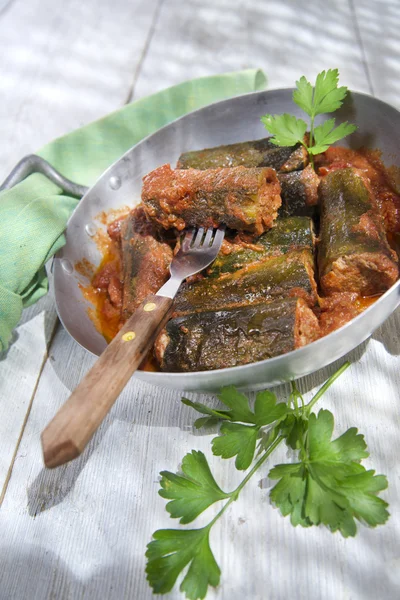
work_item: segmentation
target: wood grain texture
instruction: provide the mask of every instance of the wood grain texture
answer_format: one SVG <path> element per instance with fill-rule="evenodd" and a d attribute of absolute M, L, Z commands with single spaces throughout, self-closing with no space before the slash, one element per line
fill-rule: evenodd
<path fill-rule="evenodd" d="M 16 458 L 0 516 L 0 598 L 43 600 L 117 598 L 146 600 L 154 597 L 144 577 L 144 548 L 157 528 L 179 526 L 164 510 L 165 501 L 157 495 L 161 469 L 178 470 L 184 454 L 193 448 L 206 452 L 220 487 L 229 491 L 239 482 L 231 463 L 211 456 L 210 437 L 191 428 L 196 415 L 180 403 L 180 394 L 131 380 L 81 457 L 72 463 L 50 472 L 43 469 L 39 434 L 95 360 L 59 328 L 51 347 Z M 337 434 L 356 424 L 365 435 L 371 454 L 365 465 L 388 475 L 389 489 L 382 495 L 390 504 L 391 518 L 386 526 L 375 529 L 360 528 L 357 538 L 346 540 L 321 528 L 313 530 L 295 529 L 269 505 L 267 468 L 256 477 L 212 532 L 211 543 L 222 571 L 221 586 L 207 597 L 220 600 L 280 600 L 290 597 L 301 600 L 359 600 L 396 599 L 400 597 L 400 465 L 398 443 L 400 432 L 399 386 L 400 314 L 398 310 L 371 338 L 348 356 L 353 364 L 319 404 L 335 413 Z M 269 76 L 270 87 L 290 86 L 300 74 L 314 76 L 319 69 L 339 66 L 344 84 L 368 93 L 367 66 L 377 96 L 390 101 L 375 84 L 379 77 L 386 82 L 394 104 L 398 80 L 388 77 L 400 68 L 400 53 L 389 16 L 397 14 L 397 3 L 389 0 L 376 3 L 338 1 L 312 3 L 294 0 L 263 2 L 231 1 L 211 2 L 164 0 L 138 76 L 135 97 L 191 77 L 251 66 L 263 67 Z M 56 113 L 50 116 L 60 130 L 69 118 L 74 128 L 81 102 L 85 107 L 103 81 L 99 74 L 86 89 L 81 69 L 74 83 L 83 97 L 69 103 L 67 112 L 60 97 Z M 308 396 L 330 375 L 337 364 L 300 380 L 299 386 Z M 40 77 L 29 105 L 38 104 L 38 115 L 46 113 L 46 90 L 54 93 L 50 78 L 42 93 Z M 113 17 L 123 19 L 131 37 L 140 36 L 140 20 L 125 16 L 130 9 L 125 5 Z M 94 17 L 85 12 L 87 29 L 99 16 L 113 12 L 115 3 L 105 1 L 91 8 Z M 56 46 L 60 55 L 68 57 L 72 19 L 69 30 L 60 26 Z M 20 92 L 29 94 L 31 79 L 26 83 L 20 74 L 16 84 L 7 82 L 5 90 L 12 85 L 9 106 Z M 7 131 L 12 148 L 14 129 L 23 139 L 22 122 L 15 128 L 17 112 L 11 112 Z M 41 13 L 43 24 L 25 28 L 25 38 L 42 37 L 47 17 Z M 19 16 L 27 3 L 17 2 L 6 13 L 9 28 L 17 29 L 18 21 L 10 18 L 12 8 Z M 388 26 L 386 39 L 374 39 L 374 32 Z M 214 398 L 193 394 L 189 397 L 215 405 Z M 62 22 L 62 11 L 43 3 L 54 20 L 54 10 Z M 122 48 L 116 43 L 120 64 L 127 70 Z M 274 457 L 274 464 L 287 458 L 283 447 Z M 177 589 L 166 596 L 168 600 L 183 598 Z M 91 58 L 103 51 L 93 40 Z M 281 398 L 289 392 L 286 385 L 275 390 Z M 20 56 L 30 52 L 21 37 Z M 8 402 L 18 397 L 15 385 Z M 83 45 L 73 55 L 81 60 Z"/>
<path fill-rule="evenodd" d="M 49 141 L 108 113 L 123 105 L 127 99 L 151 26 L 157 3 L 143 0 L 86 1 L 72 0 L 21 0 L 12 2 L 0 16 L 0 71 L 2 84 L 0 114 L 0 127 L 3 142 L 0 146 L 0 181 L 23 155 L 31 153 Z"/>
<path fill-rule="evenodd" d="M 357 39 L 357 32 L 350 3 L 345 0 L 324 1 L 318 0 L 311 4 L 306 0 L 271 0 L 267 2 L 244 0 L 189 0 L 183 3 L 178 0 L 170 0 L 163 3 L 155 28 L 153 39 L 142 65 L 140 76 L 134 90 L 134 97 L 142 96 L 189 78 L 253 67 L 264 69 L 268 77 L 269 88 L 293 87 L 295 81 L 303 74 L 313 79 L 320 70 L 338 67 L 342 83 L 356 90 L 370 92 L 369 83 L 366 77 L 362 51 Z"/>
<path fill-rule="evenodd" d="M 0 358 L 0 437 L 1 441 L 0 464 L 0 505 L 1 503 L 2 491 L 7 481 L 7 477 L 18 439 L 22 433 L 25 417 L 29 410 L 41 369 L 46 358 L 46 348 L 45 325 L 46 313 L 42 307 L 42 311 L 20 325 L 14 333 L 14 342 L 7 353 Z"/>
<path fill-rule="evenodd" d="M 158 334 L 166 323 L 173 303 L 173 299 L 152 294 L 147 296 L 109 344 L 90 370 L 43 432 L 41 436 L 45 466 L 51 469 L 64 464 L 80 455 L 107 414 L 132 375 L 146 358 Z"/>
<path fill-rule="evenodd" d="M 368 76 L 372 93 L 378 97 L 399 109 L 400 105 L 400 40 L 399 36 L 400 20 L 400 3 L 395 0 L 379 0 L 372 2 L 365 0 L 351 0 L 353 10 L 360 43 L 363 55 L 363 60 Z"/>

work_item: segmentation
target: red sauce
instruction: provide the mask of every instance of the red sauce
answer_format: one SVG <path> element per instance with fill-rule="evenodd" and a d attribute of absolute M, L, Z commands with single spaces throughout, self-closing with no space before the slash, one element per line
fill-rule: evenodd
<path fill-rule="evenodd" d="M 120 216 L 115 222 L 115 227 L 111 226 L 111 238 L 101 229 L 96 235 L 98 246 L 103 255 L 102 261 L 95 272 L 93 266 L 87 261 L 82 261 L 74 266 L 78 271 L 91 279 L 91 283 L 87 286 L 80 286 L 84 297 L 94 306 L 89 311 L 89 315 L 96 328 L 104 337 L 108 343 L 116 336 L 122 326 L 121 319 L 122 284 L 121 277 L 122 272 L 118 241 L 118 237 L 113 235 L 121 218 Z M 160 370 L 157 364 L 152 349 L 140 366 L 139 370 L 155 372 Z"/>
<path fill-rule="evenodd" d="M 364 172 L 370 183 L 372 190 L 385 221 L 387 231 L 393 233 L 400 232 L 400 195 L 396 190 L 394 179 L 384 165 L 381 160 L 379 151 L 363 149 L 357 151 L 341 147 L 332 147 L 322 154 L 317 156 L 315 160 L 315 165 L 319 175 L 323 176 L 334 170 L 350 167 L 354 167 Z"/>
<path fill-rule="evenodd" d="M 360 313 L 368 308 L 374 304 L 381 296 L 382 295 L 375 295 L 377 296 L 365 297 L 358 297 L 355 302 L 356 308 L 358 311 Z"/>
<path fill-rule="evenodd" d="M 103 258 L 96 272 L 89 285 L 85 287 L 81 286 L 81 290 L 84 296 L 93 306 L 89 315 L 98 330 L 105 338 L 109 343 L 118 332 L 120 327 L 120 308 L 112 303 L 109 292 L 110 282 L 116 283 L 115 279 L 119 281 L 122 289 L 122 284 L 119 279 L 120 267 L 120 259 L 118 251 L 114 244 L 110 239 L 107 246 L 104 250 Z"/>

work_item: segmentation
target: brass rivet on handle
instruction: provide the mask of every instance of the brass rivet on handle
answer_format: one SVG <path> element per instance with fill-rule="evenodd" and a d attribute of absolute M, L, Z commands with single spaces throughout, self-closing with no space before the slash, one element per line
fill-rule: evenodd
<path fill-rule="evenodd" d="M 131 341 L 135 339 L 136 335 L 137 334 L 133 331 L 128 331 L 130 332 L 126 332 L 122 337 L 122 340 L 125 341 Z"/>
<path fill-rule="evenodd" d="M 144 311 L 149 312 L 153 311 L 156 307 L 156 304 L 154 303 L 148 302 L 144 307 Z"/>

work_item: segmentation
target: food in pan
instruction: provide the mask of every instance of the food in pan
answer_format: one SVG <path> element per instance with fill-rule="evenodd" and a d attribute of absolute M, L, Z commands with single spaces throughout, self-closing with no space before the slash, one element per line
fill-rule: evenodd
<path fill-rule="evenodd" d="M 147 219 L 143 207 L 139 206 L 131 212 L 121 225 L 120 232 L 120 248 L 122 268 L 122 307 L 121 316 L 124 321 L 130 316 L 148 294 L 162 286 L 169 277 L 169 266 L 172 260 L 173 254 L 171 247 L 163 238 L 161 233 L 152 222 Z"/>
<path fill-rule="evenodd" d="M 183 284 L 177 295 L 171 320 L 157 342 L 151 367 L 171 371 L 215 369 L 261 360 L 292 350 L 336 329 L 358 314 L 398 279 L 398 259 L 387 238 L 387 223 L 395 227 L 388 199 L 388 186 L 393 203 L 399 197 L 379 170 L 385 194 L 379 189 L 377 176 L 372 183 L 368 175 L 378 172 L 377 157 L 336 147 L 334 154 L 326 153 L 316 157 L 315 170 L 309 165 L 303 170 L 286 174 L 285 211 L 277 215 L 283 176 L 269 168 L 242 167 L 181 170 L 163 166 L 144 178 L 143 203 L 110 231 L 119 260 L 102 266 L 93 283 L 109 281 L 99 292 L 108 298 L 102 305 L 117 311 L 120 319 L 114 320 L 114 334 L 147 294 L 156 292 L 168 277 L 168 266 L 179 243 L 180 228 L 187 224 L 214 226 L 227 221 L 237 227 L 230 228 L 217 259 L 206 271 Z M 261 201 L 248 182 L 264 180 L 267 172 L 269 180 L 266 184 L 268 201 Z M 311 181 L 312 192 L 308 201 L 302 191 L 301 182 Z M 248 330 L 247 322 L 259 317 L 262 327 Z M 282 310 L 282 319 L 273 327 L 274 316 Z M 385 205 L 375 199 L 380 194 L 387 200 Z M 306 216 L 309 207 L 315 219 Z M 267 219 L 263 213 L 262 204 L 266 207 Z M 183 190 L 190 188 L 187 198 Z M 163 197 L 163 180 L 166 185 Z"/>
<path fill-rule="evenodd" d="M 319 178 L 310 164 L 304 170 L 279 174 L 278 177 L 281 187 L 282 206 L 279 212 L 280 216 L 303 215 L 314 216 L 316 213 L 316 206 L 318 203 L 318 194 Z"/>
<path fill-rule="evenodd" d="M 232 241 L 226 237 L 219 255 L 207 270 L 207 275 L 213 278 L 228 273 L 233 273 L 247 265 L 272 256 L 278 256 L 290 251 L 307 249 L 313 254 L 315 241 L 312 220 L 306 217 L 278 218 L 273 227 L 255 240 L 250 240 L 242 235 L 236 235 Z"/>
<path fill-rule="evenodd" d="M 259 140 L 249 141 L 183 153 L 179 158 L 177 165 L 177 169 L 183 169 L 192 168 L 201 170 L 224 167 L 236 167 L 240 166 L 249 167 L 270 167 L 278 172 L 285 173 L 302 169 L 308 164 L 308 156 L 304 146 L 298 143 L 294 146 L 278 147 L 271 142 L 271 138 L 265 138 Z"/>
<path fill-rule="evenodd" d="M 279 212 L 280 216 L 301 215 L 314 215 L 314 207 L 318 201 L 318 189 L 319 179 L 311 165 L 308 164 L 308 157 L 305 148 L 300 143 L 293 147 L 282 147 L 278 148 L 270 141 L 271 137 L 255 142 L 247 142 L 235 144 L 193 152 L 188 152 L 181 155 L 177 164 L 177 169 L 197 169 L 201 170 L 216 168 L 242 166 L 247 168 L 254 167 L 271 167 L 275 169 L 281 188 L 280 192 L 282 201 L 282 205 Z"/>
<path fill-rule="evenodd" d="M 388 243 L 383 220 L 367 181 L 361 172 L 351 167 L 331 172 L 322 180 L 320 186 L 321 218 L 318 260 L 320 285 L 324 295 L 329 296 L 336 292 L 356 292 L 362 296 L 372 296 L 386 291 L 396 280 L 398 276 L 397 256 Z"/>
<path fill-rule="evenodd" d="M 268 168 L 252 168 L 238 167 L 201 170 L 194 169 L 174 170 L 168 165 L 163 165 L 146 176 L 143 181 L 142 201 L 146 215 L 166 229 L 176 228 L 178 230 L 201 223 L 205 227 L 217 227 L 222 223 L 235 230 L 246 231 L 259 235 L 271 227 L 277 216 L 277 211 L 281 205 L 280 188 L 275 170 Z"/>
<path fill-rule="evenodd" d="M 329 71 L 320 77 L 320 88 L 332 90 L 324 94 L 308 95 L 306 86 L 299 81 L 297 102 L 311 118 L 309 133 L 305 122 L 290 115 L 266 115 L 263 119 L 273 137 L 187 152 L 181 155 L 175 168 L 165 164 L 143 177 L 142 204 L 110 228 L 112 262 L 104 260 L 92 284 L 98 291 L 101 329 L 109 340 L 148 293 L 156 293 L 168 276 L 168 266 L 179 246 L 182 229 L 189 226 L 215 227 L 226 224 L 226 236 L 218 256 L 210 267 L 186 281 L 177 294 L 170 320 L 158 338 L 148 368 L 177 372 L 225 368 L 265 359 L 294 350 L 342 326 L 370 305 L 399 278 L 398 257 L 391 245 L 400 230 L 400 196 L 390 175 L 380 160 L 377 152 L 328 146 L 355 130 L 348 122 L 335 127 L 334 118 L 314 127 L 315 115 L 336 110 L 343 100 L 346 88 L 337 88 L 337 71 Z"/>
<path fill-rule="evenodd" d="M 173 318 L 169 322 L 157 341 L 155 347 L 156 358 L 162 370 L 174 372 L 217 369 L 236 366 L 270 358 L 306 345 L 319 337 L 319 326 L 317 317 L 301 297 L 286 297 L 267 302 L 223 310 L 204 311 Z"/>
<path fill-rule="evenodd" d="M 207 277 L 193 283 L 184 283 L 178 292 L 175 301 L 175 313 L 182 314 L 207 310 L 218 310 L 254 304 L 278 297 L 303 297 L 310 306 L 315 305 L 316 297 L 316 285 L 314 279 L 312 252 L 306 250 L 302 250 L 264 259 L 247 265 L 231 274 L 225 274 L 216 279 Z"/>

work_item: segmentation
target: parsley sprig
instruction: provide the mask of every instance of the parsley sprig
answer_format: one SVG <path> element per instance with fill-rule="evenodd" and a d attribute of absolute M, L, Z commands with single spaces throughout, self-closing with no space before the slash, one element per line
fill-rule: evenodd
<path fill-rule="evenodd" d="M 307 149 L 313 165 L 313 155 L 319 154 L 326 151 L 330 145 L 352 133 L 358 128 L 354 125 L 345 122 L 336 127 L 334 118 L 329 119 L 320 125 L 314 126 L 315 117 L 322 114 L 335 112 L 342 104 L 349 90 L 344 86 L 338 87 L 339 74 L 338 69 L 329 69 L 318 74 L 314 87 L 303 75 L 296 83 L 296 89 L 293 94 L 293 101 L 310 117 L 309 136 L 305 136 L 309 125 L 303 119 L 299 119 L 292 115 L 285 113 L 281 115 L 264 115 L 261 120 L 269 132 L 273 136 L 270 141 L 277 146 L 293 146 L 300 143 Z"/>
<path fill-rule="evenodd" d="M 220 435 L 212 440 L 213 454 L 226 459 L 235 457 L 235 465 L 238 470 L 246 470 L 254 464 L 237 488 L 230 492 L 223 491 L 214 479 L 206 458 L 202 452 L 193 450 L 183 458 L 181 473 L 161 472 L 161 487 L 159 494 L 168 501 L 166 508 L 172 518 L 180 519 L 181 524 L 189 524 L 214 503 L 226 501 L 219 512 L 205 527 L 198 529 L 165 529 L 156 531 L 147 548 L 147 578 L 154 592 L 161 594 L 169 592 L 184 569 L 188 567 L 179 589 L 191 600 L 204 599 L 209 585 L 216 587 L 219 583 L 221 572 L 210 547 L 209 533 L 215 523 L 239 496 L 242 489 L 283 441 L 298 453 L 298 463 L 278 464 L 269 473 L 269 477 L 278 481 L 269 494 L 272 500 L 284 516 L 290 515 L 291 524 L 306 527 L 323 524 L 333 532 L 338 531 L 345 537 L 356 535 L 356 520 L 361 521 L 373 527 L 385 523 L 388 517 L 387 503 L 377 495 L 388 486 L 386 477 L 364 468 L 360 463 L 368 454 L 364 437 L 353 427 L 333 441 L 334 416 L 327 410 L 321 409 L 318 414 L 312 412 L 314 405 L 350 363 L 345 363 L 324 385 L 307 405 L 294 383 L 287 403 L 278 403 L 275 395 L 269 390 L 257 393 L 253 411 L 247 397 L 232 386 L 223 388 L 218 397 L 229 410 L 217 410 L 183 398 L 183 403 L 206 415 L 195 422 L 197 428 L 221 422 Z"/>

